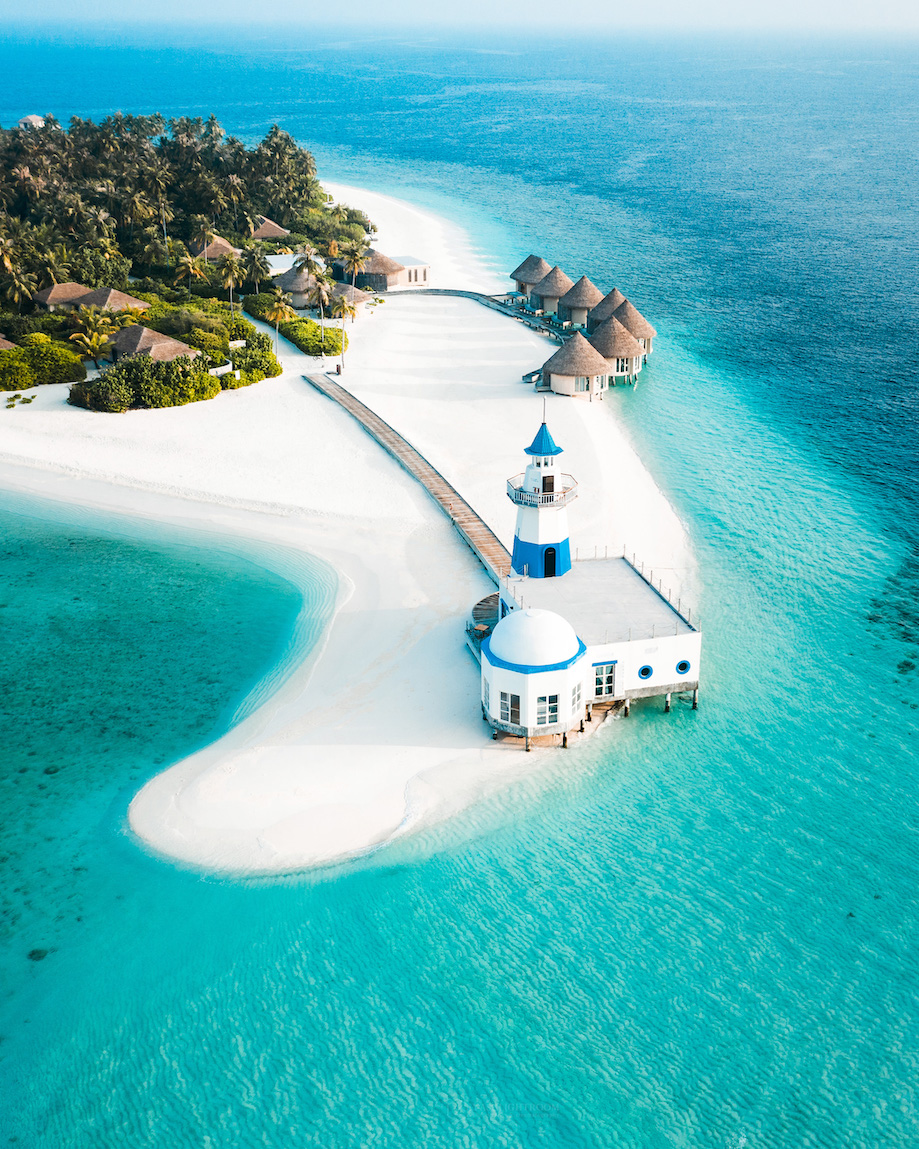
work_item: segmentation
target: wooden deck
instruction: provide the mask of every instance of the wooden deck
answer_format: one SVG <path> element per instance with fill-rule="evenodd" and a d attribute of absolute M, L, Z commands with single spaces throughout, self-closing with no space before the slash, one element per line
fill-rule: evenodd
<path fill-rule="evenodd" d="M 374 412 L 327 374 L 304 375 L 304 379 L 317 390 L 340 405 L 411 475 L 421 484 L 432 498 L 451 519 L 456 528 L 496 582 L 507 576 L 510 570 L 511 556 L 497 537 L 463 498 L 417 450 Z"/>

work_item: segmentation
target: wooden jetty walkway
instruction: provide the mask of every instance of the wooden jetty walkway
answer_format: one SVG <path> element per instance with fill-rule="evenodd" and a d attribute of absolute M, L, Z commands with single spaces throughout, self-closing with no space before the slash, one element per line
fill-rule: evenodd
<path fill-rule="evenodd" d="M 575 328 L 568 329 L 561 327 L 553 321 L 534 314 L 515 304 L 509 304 L 501 298 L 469 290 L 433 288 L 407 288 L 403 290 L 390 290 L 387 294 L 393 297 L 422 296 L 441 296 L 470 299 L 519 322 L 549 337 L 559 343 L 563 343 L 574 334 Z"/>
<path fill-rule="evenodd" d="M 499 539 L 455 489 L 412 445 L 374 412 L 327 374 L 302 376 L 314 388 L 340 405 L 413 477 L 418 481 L 451 519 L 456 528 L 496 582 L 508 576 L 511 565 L 511 556 Z"/>

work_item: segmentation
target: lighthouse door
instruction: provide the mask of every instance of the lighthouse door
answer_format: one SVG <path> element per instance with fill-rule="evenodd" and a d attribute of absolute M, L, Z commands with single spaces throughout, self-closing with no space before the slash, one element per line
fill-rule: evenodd
<path fill-rule="evenodd" d="M 544 556 L 544 577 L 548 578 L 556 576 L 556 550 L 553 546 L 546 549 Z"/>
<path fill-rule="evenodd" d="M 542 492 L 546 494 L 554 493 L 554 475 L 545 475 L 542 479 Z"/>

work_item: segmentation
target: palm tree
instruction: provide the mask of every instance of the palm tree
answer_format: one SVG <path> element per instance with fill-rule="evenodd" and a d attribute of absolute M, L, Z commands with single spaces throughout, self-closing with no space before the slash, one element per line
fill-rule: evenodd
<path fill-rule="evenodd" d="M 346 318 L 354 319 L 357 313 L 357 309 L 350 299 L 346 298 L 343 294 L 335 298 L 332 305 L 332 309 L 333 315 L 341 317 L 341 369 L 344 370 L 344 366 L 345 344 L 346 340 L 345 331 L 345 322 Z"/>
<path fill-rule="evenodd" d="M 188 280 L 188 291 L 191 292 L 192 278 L 201 279 L 207 278 L 203 260 L 198 257 L 194 257 L 189 254 L 185 254 L 178 261 L 174 281 L 177 285 L 187 274 Z"/>
<path fill-rule="evenodd" d="M 321 346 L 324 354 L 324 319 L 325 309 L 329 304 L 332 297 L 332 286 L 328 279 L 319 275 L 311 292 L 310 297 L 319 311 L 321 331 Z"/>
<path fill-rule="evenodd" d="M 17 304 L 17 308 L 21 313 L 22 300 L 31 299 L 37 288 L 35 276 L 14 266 L 13 270 L 6 277 L 3 292 L 6 298 Z"/>
<path fill-rule="evenodd" d="M 320 262 L 319 254 L 316 248 L 308 244 L 299 248 L 293 263 L 293 269 L 299 271 L 305 269 L 308 275 L 316 279 L 322 269 Z"/>
<path fill-rule="evenodd" d="M 356 274 L 366 265 L 367 259 L 368 245 L 363 241 L 354 240 L 341 245 L 341 251 L 344 258 L 344 268 L 346 273 L 350 273 L 352 292 L 355 286 Z"/>
<path fill-rule="evenodd" d="M 233 289 L 242 282 L 245 272 L 242 264 L 236 255 L 231 252 L 223 256 L 218 263 L 218 273 L 221 284 L 228 289 L 231 313 L 233 310 Z"/>
<path fill-rule="evenodd" d="M 279 323 L 296 318 L 296 314 L 290 305 L 292 296 L 275 287 L 272 293 L 273 297 L 265 314 L 266 320 L 275 323 L 276 332 L 275 349 L 275 354 L 277 357 L 279 345 Z"/>
<path fill-rule="evenodd" d="M 258 294 L 260 282 L 270 277 L 271 269 L 264 252 L 256 247 L 248 247 L 243 250 L 241 260 L 246 279 L 254 284 L 256 293 Z"/>
<path fill-rule="evenodd" d="M 88 336 L 100 335 L 107 338 L 115 329 L 115 324 L 110 313 L 101 310 L 94 306 L 85 307 L 80 305 L 73 314 L 75 324 L 78 328 L 78 334 L 84 334 Z M 76 335 L 70 338 L 75 339 Z"/>
<path fill-rule="evenodd" d="M 99 360 L 111 347 L 110 339 L 100 331 L 85 332 L 81 331 L 71 335 L 70 339 L 76 346 L 77 351 L 81 359 L 91 359 L 98 371 L 99 368 Z"/>

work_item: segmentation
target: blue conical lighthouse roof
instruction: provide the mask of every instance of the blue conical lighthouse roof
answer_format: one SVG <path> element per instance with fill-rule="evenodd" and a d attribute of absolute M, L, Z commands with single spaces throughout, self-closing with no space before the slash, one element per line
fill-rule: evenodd
<path fill-rule="evenodd" d="M 562 453 L 563 449 L 556 445 L 548 429 L 547 424 L 543 422 L 532 443 L 524 450 L 528 455 L 545 457 L 550 456 L 556 456 Z"/>

